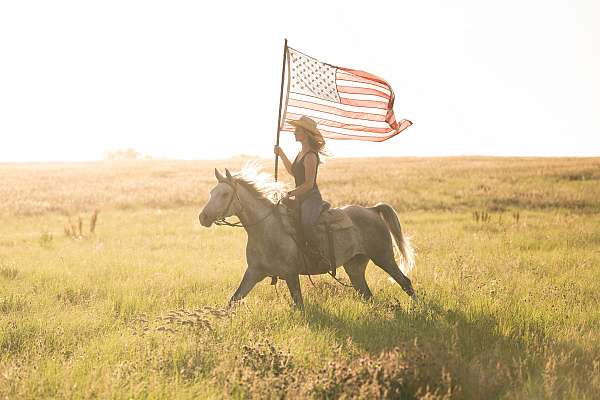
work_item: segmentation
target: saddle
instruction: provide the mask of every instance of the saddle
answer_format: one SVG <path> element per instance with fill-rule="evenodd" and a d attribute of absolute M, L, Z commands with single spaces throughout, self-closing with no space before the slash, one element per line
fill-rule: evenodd
<path fill-rule="evenodd" d="M 320 245 L 318 249 L 310 249 L 302 248 L 301 250 L 305 255 L 312 254 L 310 261 L 314 264 L 326 263 L 331 269 L 332 274 L 335 276 L 335 270 L 337 266 L 336 253 L 336 234 L 339 231 L 354 227 L 352 220 L 340 208 L 331 208 L 331 204 L 326 201 L 322 201 L 321 209 L 315 229 Z M 287 198 L 281 202 L 285 207 L 284 214 L 289 218 L 284 218 L 291 226 L 288 227 L 294 237 L 301 247 L 303 244 L 299 239 L 303 237 L 300 221 L 300 214 L 297 200 Z M 314 256 L 316 251 L 320 256 Z"/>

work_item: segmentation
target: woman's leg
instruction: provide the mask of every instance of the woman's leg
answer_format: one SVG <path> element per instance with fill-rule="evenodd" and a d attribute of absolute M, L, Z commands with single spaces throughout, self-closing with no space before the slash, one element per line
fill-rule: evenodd
<path fill-rule="evenodd" d="M 300 215 L 302 230 L 305 238 L 313 248 L 318 249 L 318 240 L 315 227 L 320 215 L 322 202 L 322 198 L 318 192 L 315 192 L 301 202 L 300 209 Z"/>

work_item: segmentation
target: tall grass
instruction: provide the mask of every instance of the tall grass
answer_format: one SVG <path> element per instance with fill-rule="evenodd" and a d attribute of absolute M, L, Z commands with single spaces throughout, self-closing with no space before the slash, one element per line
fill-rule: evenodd
<path fill-rule="evenodd" d="M 324 277 L 314 278 L 316 287 L 303 280 L 306 312 L 295 312 L 284 284 L 275 289 L 266 282 L 259 284 L 242 305 L 230 313 L 220 311 L 239 282 L 245 267 L 245 232 L 225 227 L 201 228 L 196 215 L 214 181 L 212 170 L 215 166 L 236 169 L 240 164 L 197 162 L 145 162 L 108 164 L 1 165 L 0 173 L 7 183 L 0 188 L 0 397 L 15 398 L 249 398 L 518 398 L 596 398 L 600 390 L 600 173 L 599 159 L 510 159 L 476 158 L 330 160 L 320 172 L 320 185 L 325 198 L 336 204 L 389 202 L 399 211 L 402 224 L 417 248 L 417 266 L 410 275 L 422 303 L 415 307 L 399 287 L 371 263 L 366 277 L 376 297 L 365 303 L 350 290 Z M 62 234 L 66 219 L 88 218 L 97 209 L 102 210 L 94 233 L 78 239 Z"/>

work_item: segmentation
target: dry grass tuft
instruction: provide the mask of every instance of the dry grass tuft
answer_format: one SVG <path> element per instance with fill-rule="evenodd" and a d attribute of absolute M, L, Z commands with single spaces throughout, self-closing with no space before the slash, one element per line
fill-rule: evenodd
<path fill-rule="evenodd" d="M 93 212 L 90 218 L 89 236 L 83 233 L 83 220 L 81 216 L 77 216 L 77 224 L 74 224 L 71 219 L 71 217 L 68 217 L 68 220 L 65 224 L 63 230 L 65 236 L 72 239 L 83 239 L 89 237 L 94 236 L 99 212 L 96 208 Z"/>
<path fill-rule="evenodd" d="M 18 276 L 19 272 L 18 268 L 13 264 L 0 264 L 0 276 L 8 280 L 14 280 Z"/>
<path fill-rule="evenodd" d="M 143 335 L 151 331 L 170 333 L 186 333 L 201 334 L 207 331 L 213 331 L 214 319 L 221 319 L 229 317 L 233 315 L 233 311 L 229 309 L 222 309 L 206 306 L 189 310 L 183 309 L 173 310 L 157 317 L 151 322 L 146 314 L 142 314 L 132 319 L 133 335 Z"/>

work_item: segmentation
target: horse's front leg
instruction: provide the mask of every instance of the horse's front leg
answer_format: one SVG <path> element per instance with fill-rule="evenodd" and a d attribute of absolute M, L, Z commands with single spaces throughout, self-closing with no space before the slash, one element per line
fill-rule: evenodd
<path fill-rule="evenodd" d="M 291 274 L 287 276 L 286 275 L 285 279 L 292 298 L 296 307 L 300 309 L 304 308 L 302 295 L 301 292 L 301 288 L 298 274 Z"/>
<path fill-rule="evenodd" d="M 254 268 L 248 267 L 240 284 L 238 288 L 235 292 L 231 298 L 229 302 L 229 307 L 235 302 L 242 300 L 251 290 L 255 285 L 266 277 L 266 274 Z"/>

